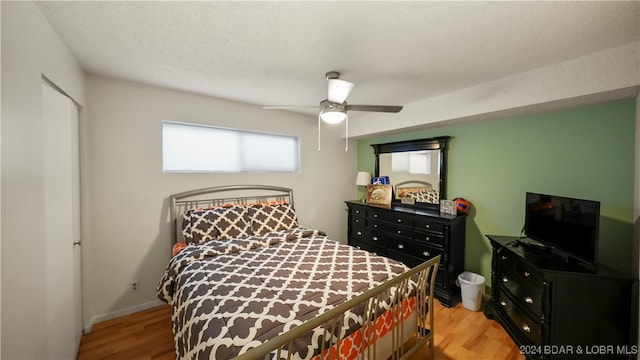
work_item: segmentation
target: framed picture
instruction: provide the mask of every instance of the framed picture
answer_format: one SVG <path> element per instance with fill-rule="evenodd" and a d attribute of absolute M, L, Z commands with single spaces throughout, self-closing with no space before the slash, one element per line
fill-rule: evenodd
<path fill-rule="evenodd" d="M 444 200 L 440 200 L 440 210 L 441 214 L 456 216 L 457 214 L 456 206 L 456 202 L 454 201 Z"/>
<path fill-rule="evenodd" d="M 367 203 L 377 204 L 390 205 L 391 204 L 393 189 L 391 185 L 381 185 L 375 184 L 377 185 L 368 185 L 367 192 Z"/>
<path fill-rule="evenodd" d="M 375 184 L 382 185 L 386 185 L 390 184 L 389 180 L 389 176 L 380 176 L 376 177 L 373 177 L 371 180 L 371 184 L 377 185 Z"/>

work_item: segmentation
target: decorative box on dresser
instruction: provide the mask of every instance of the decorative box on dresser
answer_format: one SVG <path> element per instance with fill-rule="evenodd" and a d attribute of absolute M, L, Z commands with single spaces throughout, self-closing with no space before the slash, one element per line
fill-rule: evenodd
<path fill-rule="evenodd" d="M 592 266 L 582 266 L 548 250 L 523 245 L 514 237 L 487 235 L 493 248 L 492 269 L 492 298 L 485 308 L 487 317 L 496 319 L 519 346 L 522 353 L 529 359 L 582 359 L 586 358 L 611 359 L 635 359 L 638 353 L 635 331 L 637 313 L 632 310 L 632 294 L 636 281 L 604 265 Z"/>
<path fill-rule="evenodd" d="M 465 215 L 456 217 L 452 216 L 440 216 L 439 212 L 431 210 L 405 206 L 399 204 L 390 206 L 369 204 L 358 201 L 347 201 L 348 211 L 348 241 L 349 245 L 395 259 L 402 262 L 408 266 L 413 267 L 437 255 L 441 255 L 441 261 L 436 279 L 435 296 L 445 307 L 451 307 L 460 301 L 460 290 L 455 283 L 458 275 L 464 271 L 465 241 Z"/>

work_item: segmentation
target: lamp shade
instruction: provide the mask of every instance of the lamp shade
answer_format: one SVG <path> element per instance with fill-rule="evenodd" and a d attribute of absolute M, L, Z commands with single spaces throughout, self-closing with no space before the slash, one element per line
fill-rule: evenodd
<path fill-rule="evenodd" d="M 368 172 L 364 171 L 360 171 L 357 173 L 356 184 L 356 185 L 361 186 L 365 186 L 370 184 L 371 180 L 371 174 Z"/>

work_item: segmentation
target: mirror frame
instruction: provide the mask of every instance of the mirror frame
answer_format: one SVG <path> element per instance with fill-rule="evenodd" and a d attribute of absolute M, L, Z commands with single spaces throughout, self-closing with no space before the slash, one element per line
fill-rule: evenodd
<path fill-rule="evenodd" d="M 452 138 L 449 136 L 441 136 L 425 139 L 421 139 L 395 142 L 378 144 L 371 144 L 374 150 L 375 158 L 375 177 L 380 176 L 380 154 L 388 153 L 414 151 L 427 150 L 440 150 L 439 165 L 439 199 L 447 199 L 446 195 L 447 153 L 448 141 Z M 440 204 L 420 203 L 416 202 L 414 206 L 436 209 L 439 209 Z M 400 204 L 400 200 L 396 199 L 394 194 L 392 202 Z"/>

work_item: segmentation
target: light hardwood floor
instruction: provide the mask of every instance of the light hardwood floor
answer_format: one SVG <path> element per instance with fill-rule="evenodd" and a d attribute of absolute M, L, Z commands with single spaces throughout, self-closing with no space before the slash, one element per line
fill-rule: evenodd
<path fill-rule="evenodd" d="M 92 332 L 83 336 L 79 352 L 78 360 L 111 359 L 134 360 L 141 359 L 175 359 L 171 326 L 171 310 L 169 306 L 162 306 L 152 309 L 96 324 Z M 467 310 L 460 304 L 452 308 L 445 308 L 436 300 L 434 310 L 436 359 L 443 360 L 489 359 L 524 360 L 517 347 L 503 329 L 495 321 L 486 319 L 482 311 L 474 312 Z M 428 350 L 426 347 L 411 360 L 423 360 L 428 358 Z"/>

